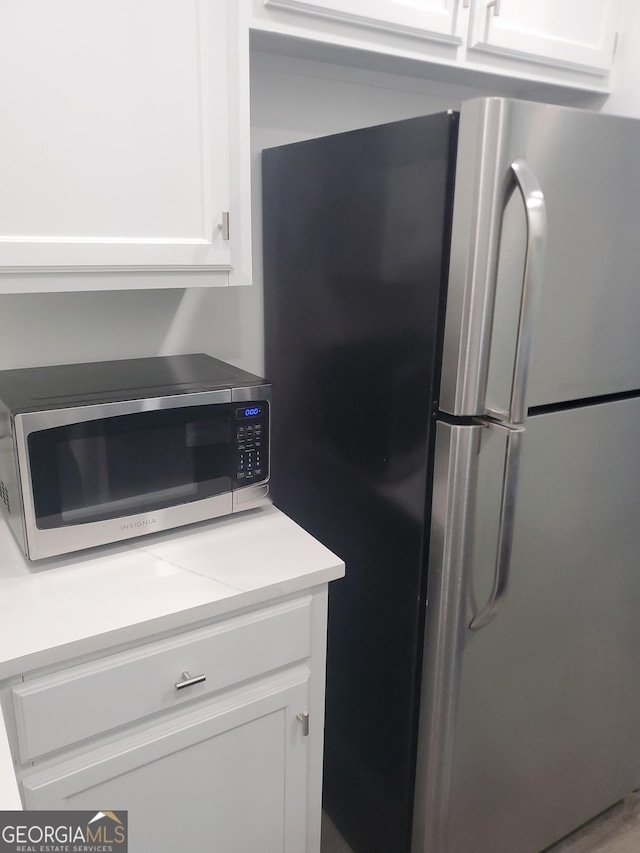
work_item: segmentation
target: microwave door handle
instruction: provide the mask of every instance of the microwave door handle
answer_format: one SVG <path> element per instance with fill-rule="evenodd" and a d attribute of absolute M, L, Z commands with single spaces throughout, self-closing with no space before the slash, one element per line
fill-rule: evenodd
<path fill-rule="evenodd" d="M 509 424 L 514 425 L 524 424 L 527 414 L 526 394 L 532 351 L 533 327 L 543 279 L 543 269 L 547 235 L 547 223 L 545 199 L 534 172 L 525 160 L 517 159 L 511 164 L 510 168 L 523 198 L 527 228 L 526 248 L 523 281 L 509 410 Z"/>
<path fill-rule="evenodd" d="M 506 427 L 493 423 L 487 424 L 488 428 L 506 433 L 506 442 L 503 471 L 497 550 L 492 589 L 485 605 L 474 614 L 469 624 L 469 628 L 475 631 L 486 627 L 495 617 L 503 605 L 508 588 L 515 523 L 515 510 L 522 442 L 525 431 L 523 427 Z"/>

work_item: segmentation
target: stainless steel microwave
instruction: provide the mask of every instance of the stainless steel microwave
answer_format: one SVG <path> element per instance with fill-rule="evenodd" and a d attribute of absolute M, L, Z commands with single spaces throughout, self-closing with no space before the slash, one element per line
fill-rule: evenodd
<path fill-rule="evenodd" d="M 270 385 L 260 378 L 202 353 L 0 371 L 0 504 L 15 536 L 29 559 L 36 560 L 113 542 L 249 509 L 269 502 Z"/>

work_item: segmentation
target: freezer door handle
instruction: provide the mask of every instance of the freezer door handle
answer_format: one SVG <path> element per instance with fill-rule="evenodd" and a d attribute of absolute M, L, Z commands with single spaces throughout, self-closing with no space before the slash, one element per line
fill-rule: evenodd
<path fill-rule="evenodd" d="M 514 425 L 523 424 L 527 415 L 526 396 L 527 384 L 532 352 L 533 328 L 537 305 L 542 284 L 544 259 L 547 233 L 546 209 L 544 196 L 534 173 L 526 161 L 518 158 L 512 163 L 510 168 L 523 198 L 527 227 L 526 251 L 523 278 L 523 283 L 509 410 L 509 423 Z"/>
<path fill-rule="evenodd" d="M 489 624 L 500 610 L 507 592 L 509 578 L 515 519 L 515 509 L 522 441 L 525 431 L 523 427 L 506 427 L 496 424 L 488 424 L 488 428 L 506 432 L 506 441 L 503 472 L 497 549 L 495 567 L 492 587 L 486 604 L 474 614 L 468 627 L 472 630 L 480 630 Z"/>

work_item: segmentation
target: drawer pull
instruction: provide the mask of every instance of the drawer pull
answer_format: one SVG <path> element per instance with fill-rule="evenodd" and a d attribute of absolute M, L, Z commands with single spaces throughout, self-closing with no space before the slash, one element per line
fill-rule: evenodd
<path fill-rule="evenodd" d="M 184 680 L 175 683 L 175 688 L 178 690 L 206 681 L 206 675 L 202 674 L 197 676 L 191 677 L 188 671 L 184 671 L 182 674 L 182 679 Z"/>

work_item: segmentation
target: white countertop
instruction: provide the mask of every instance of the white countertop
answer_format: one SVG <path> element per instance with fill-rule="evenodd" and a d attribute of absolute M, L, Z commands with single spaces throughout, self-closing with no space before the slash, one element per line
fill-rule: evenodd
<path fill-rule="evenodd" d="M 165 631 L 174 629 L 334 580 L 344 575 L 344 563 L 273 506 L 252 511 L 133 540 L 124 544 L 85 551 L 65 558 L 31 563 L 25 560 L 5 521 L 0 522 L 0 679 Z"/>
<path fill-rule="evenodd" d="M 329 582 L 345 575 L 343 562 L 273 506 L 264 508 L 138 539 L 120 545 L 95 549 L 59 559 L 29 563 L 24 557 L 4 520 L 0 520 L 0 680 L 43 666 L 62 663 L 74 657 L 182 627 Z M 21 804 L 0 710 L 0 809 L 19 809 Z"/>

